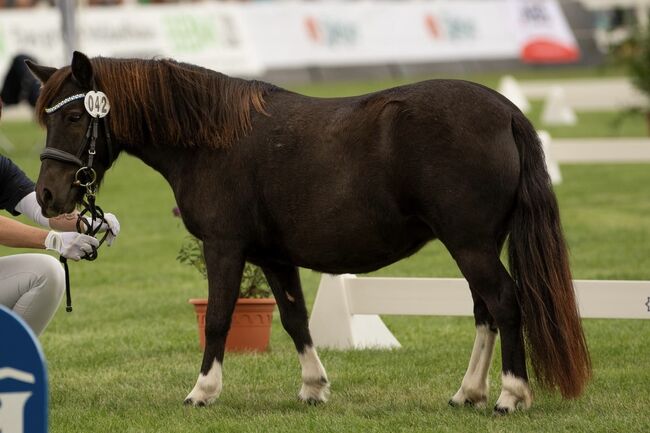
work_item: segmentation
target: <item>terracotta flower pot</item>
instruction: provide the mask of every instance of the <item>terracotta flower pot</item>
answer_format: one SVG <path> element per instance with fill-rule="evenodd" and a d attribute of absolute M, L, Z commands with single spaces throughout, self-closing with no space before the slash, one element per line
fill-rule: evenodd
<path fill-rule="evenodd" d="M 250 351 L 266 351 L 269 343 L 272 317 L 276 302 L 273 298 L 255 299 L 239 298 L 234 311 L 230 330 L 226 340 L 226 351 L 235 351 L 239 352 Z M 205 317 L 207 305 L 207 299 L 190 299 L 189 303 L 193 304 L 197 318 L 200 348 L 205 349 Z"/>

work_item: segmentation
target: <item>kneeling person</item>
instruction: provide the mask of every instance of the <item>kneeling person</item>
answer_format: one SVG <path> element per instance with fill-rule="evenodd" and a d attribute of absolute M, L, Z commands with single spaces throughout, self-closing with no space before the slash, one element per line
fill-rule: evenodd
<path fill-rule="evenodd" d="M 51 230 L 45 230 L 27 225 L 0 215 L 0 244 L 8 247 L 46 249 L 54 251 L 71 260 L 79 260 L 86 254 L 99 245 L 99 241 L 93 237 L 77 232 L 77 212 L 48 219 L 43 216 L 34 191 L 34 183 L 8 158 L 0 155 L 0 207 L 15 216 L 23 214 L 38 224 Z M 41 334 L 57 310 L 65 288 L 64 270 L 58 260 L 46 254 L 19 254 L 0 258 L 0 304 L 7 306 L 23 318 L 37 335 Z M 120 231 L 119 221 L 111 214 L 106 212 L 100 231 L 110 230 L 106 240 L 109 247 Z M 86 229 L 91 223 L 87 221 L 82 229 Z"/>

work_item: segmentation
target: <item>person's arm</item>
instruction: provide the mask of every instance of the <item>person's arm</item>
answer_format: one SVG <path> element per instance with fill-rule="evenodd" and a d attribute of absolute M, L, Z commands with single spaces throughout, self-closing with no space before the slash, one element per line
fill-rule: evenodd
<path fill-rule="evenodd" d="M 36 192 L 31 192 L 23 197 L 15 206 L 15 211 L 24 215 L 41 226 L 61 231 L 77 231 L 76 224 L 78 212 L 76 210 L 69 214 L 65 214 L 49 219 L 43 216 L 41 208 L 36 199 Z"/>
<path fill-rule="evenodd" d="M 94 237 L 74 232 L 63 232 L 49 231 L 26 225 L 6 217 L 0 215 L 0 244 L 11 247 L 25 248 L 46 249 L 54 251 L 69 259 L 75 260 L 79 260 L 85 255 L 92 252 L 94 246 L 96 249 L 99 245 L 99 241 Z"/>
<path fill-rule="evenodd" d="M 6 217 L 0 215 L 0 244 L 9 247 L 45 249 L 45 240 L 48 235 L 48 231 L 27 225 Z"/>
<path fill-rule="evenodd" d="M 53 218 L 45 218 L 42 214 L 41 208 L 37 201 L 35 192 L 32 192 L 21 199 L 15 207 L 16 211 L 24 215 L 41 226 L 64 232 L 73 232 L 77 231 L 77 225 L 78 213 L 76 210 L 68 214 L 63 214 Z M 105 222 L 101 226 L 99 231 L 102 232 L 110 228 L 111 232 L 107 238 L 107 243 L 109 247 L 120 232 L 120 224 L 116 217 L 110 213 L 104 213 Z M 85 218 L 86 224 L 81 224 L 82 232 L 86 233 L 90 222 L 89 218 Z M 95 224 L 99 224 L 98 220 Z"/>
<path fill-rule="evenodd" d="M 53 218 L 49 218 L 48 222 L 50 228 L 60 231 L 77 231 L 78 210 L 77 212 L 76 210 L 71 213 L 67 214 L 63 214 Z M 82 230 L 86 231 L 86 226 L 82 226 Z"/>

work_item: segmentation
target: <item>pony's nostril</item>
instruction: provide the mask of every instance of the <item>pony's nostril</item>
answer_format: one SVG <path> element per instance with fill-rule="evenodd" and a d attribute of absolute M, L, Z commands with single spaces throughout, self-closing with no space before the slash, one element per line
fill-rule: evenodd
<path fill-rule="evenodd" d="M 49 204 L 51 201 L 53 196 L 49 189 L 45 188 L 43 188 L 42 193 L 43 204 Z"/>

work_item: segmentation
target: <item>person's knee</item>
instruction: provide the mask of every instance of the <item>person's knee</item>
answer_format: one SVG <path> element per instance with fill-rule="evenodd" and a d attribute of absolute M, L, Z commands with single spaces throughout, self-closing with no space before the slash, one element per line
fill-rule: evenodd
<path fill-rule="evenodd" d="M 39 257 L 34 265 L 39 274 L 39 281 L 41 286 L 40 290 L 44 292 L 48 292 L 49 296 L 55 299 L 59 299 L 62 297 L 65 287 L 65 276 L 63 268 L 59 261 L 53 257 L 45 254 L 38 254 Z"/>

